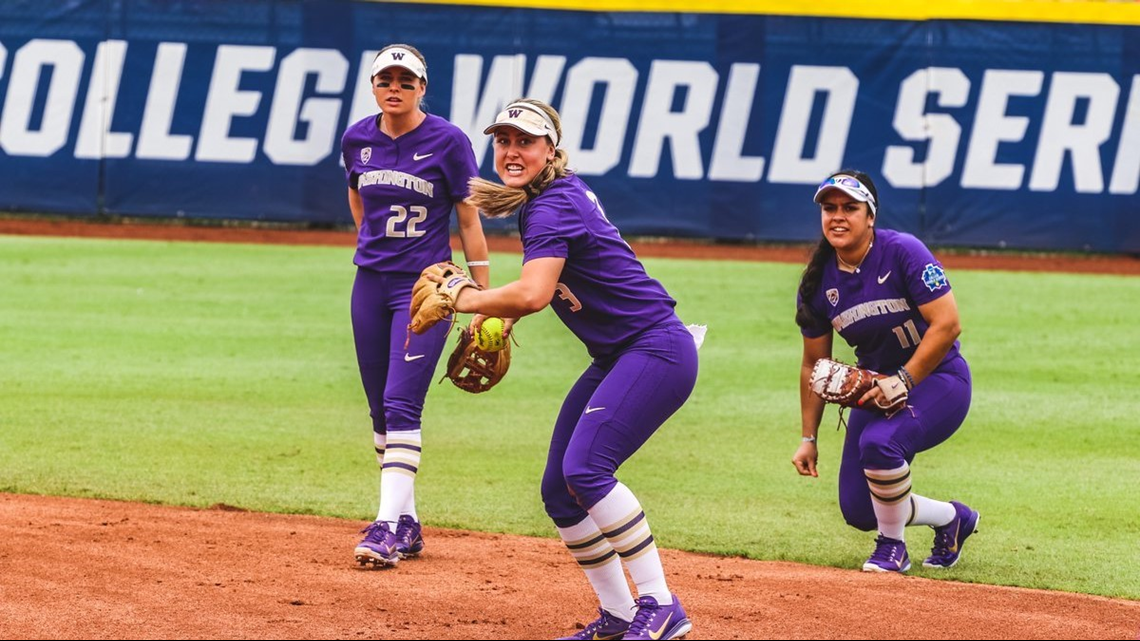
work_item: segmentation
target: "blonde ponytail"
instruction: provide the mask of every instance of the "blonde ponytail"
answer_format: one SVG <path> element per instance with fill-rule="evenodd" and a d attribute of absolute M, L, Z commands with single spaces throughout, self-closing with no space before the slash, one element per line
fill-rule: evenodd
<path fill-rule="evenodd" d="M 541 193 L 555 180 L 571 173 L 567 168 L 569 157 L 564 149 L 556 148 L 554 158 L 545 165 L 525 188 L 516 188 L 476 177 L 469 180 L 470 195 L 465 201 L 474 206 L 488 218 L 502 218 L 510 215 L 527 202 Z M 542 101 L 522 98 L 511 102 L 523 102 L 531 104 L 543 110 L 551 118 L 559 138 L 562 136 L 560 118 L 556 110 Z"/>

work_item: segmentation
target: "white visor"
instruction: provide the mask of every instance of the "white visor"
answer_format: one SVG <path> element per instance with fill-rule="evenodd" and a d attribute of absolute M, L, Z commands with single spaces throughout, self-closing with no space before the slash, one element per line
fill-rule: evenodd
<path fill-rule="evenodd" d="M 484 134 L 491 134 L 497 128 L 501 126 L 510 126 L 530 135 L 540 137 L 549 137 L 556 148 L 560 141 L 557 131 L 550 117 L 541 109 L 528 103 L 515 102 L 509 105 L 497 116 L 495 123 L 485 128 Z"/>
<path fill-rule="evenodd" d="M 829 178 L 819 185 L 813 201 L 819 204 L 825 192 L 831 189 L 837 189 L 845 193 L 859 202 L 864 202 L 868 204 L 872 214 L 876 214 L 877 204 L 873 195 L 869 189 L 857 179 L 851 176 L 841 174 Z"/>
<path fill-rule="evenodd" d="M 394 47 L 384 51 L 376 57 L 372 65 L 370 77 L 373 77 L 388 67 L 400 67 L 409 71 L 417 77 L 426 81 L 427 79 L 425 66 L 415 54 L 408 50 L 400 47 Z"/>

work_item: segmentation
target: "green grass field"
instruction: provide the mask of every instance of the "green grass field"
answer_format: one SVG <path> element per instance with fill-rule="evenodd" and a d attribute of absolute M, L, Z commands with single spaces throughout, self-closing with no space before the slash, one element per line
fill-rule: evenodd
<path fill-rule="evenodd" d="M 0 237 L 0 491 L 107 498 L 196 506 L 222 503 L 257 510 L 369 519 L 375 514 L 377 476 L 366 405 L 355 366 L 348 307 L 352 278 L 351 249 L 13 237 Z M 1140 520 L 1136 490 L 1140 472 L 1140 378 L 1134 356 L 1140 353 L 1140 278 L 952 270 L 964 326 L 963 349 L 975 373 L 974 406 L 957 436 L 915 460 L 914 487 L 921 495 L 965 501 L 983 513 L 982 527 L 959 566 L 941 574 L 915 566 L 915 575 L 1140 599 Z M 872 549 L 872 537 L 846 526 L 838 510 L 835 477 L 841 440 L 831 410 L 821 431 L 821 478 L 798 478 L 789 461 L 799 442 L 797 380 L 801 341 L 791 318 L 799 265 L 648 259 L 644 262 L 678 300 L 682 319 L 709 324 L 697 389 L 688 404 L 619 473 L 646 506 L 660 545 L 695 551 L 857 568 Z M 585 351 L 548 310 L 520 323 L 512 371 L 500 387 L 485 395 L 470 396 L 447 384 L 432 386 L 424 421 L 424 453 L 418 487 L 420 513 L 429 525 L 553 537 L 538 491 L 550 429 L 563 395 L 588 361 Z M 518 255 L 495 255 L 494 282 L 518 275 Z M 908 532 L 912 556 L 925 557 L 932 532 L 920 527 Z"/>

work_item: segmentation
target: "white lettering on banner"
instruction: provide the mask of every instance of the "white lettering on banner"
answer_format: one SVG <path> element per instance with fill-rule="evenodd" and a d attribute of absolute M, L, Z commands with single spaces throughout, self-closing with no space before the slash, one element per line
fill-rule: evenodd
<path fill-rule="evenodd" d="M 1103 171 L 1100 159 L 1100 146 L 1110 138 L 1120 87 L 1108 74 L 1058 72 L 1053 75 L 1029 185 L 1032 191 L 1055 191 L 1059 183 L 1061 170 L 1066 153 L 1071 154 L 1075 190 L 1080 193 L 1102 193 L 1104 189 Z M 1073 123 L 1077 100 L 1088 99 L 1088 105 L 1082 124 Z"/>
<path fill-rule="evenodd" d="M 1044 76 L 1043 71 L 987 70 L 984 75 L 960 185 L 967 188 L 1015 190 L 1021 187 L 1025 168 L 1022 164 L 996 162 L 999 143 L 1005 142 L 1018 142 L 1023 139 L 1030 121 L 1026 116 L 1008 116 L 1006 112 L 1010 96 L 1034 96 L 1039 95 Z"/>
<path fill-rule="evenodd" d="M 300 48 L 282 58 L 273 97 L 264 144 L 265 155 L 275 163 L 285 165 L 315 165 L 331 154 L 338 134 L 342 101 L 337 98 L 309 98 L 301 102 L 308 75 L 316 75 L 316 92 L 328 95 L 337 95 L 344 91 L 348 73 L 348 61 L 336 50 Z M 299 122 L 308 124 L 306 137 L 299 140 L 294 135 Z"/>
<path fill-rule="evenodd" d="M 628 172 L 631 177 L 653 177 L 658 174 L 661 154 L 667 138 L 670 143 L 671 157 L 674 175 L 679 179 L 700 180 L 704 175 L 699 136 L 709 125 L 719 74 L 706 62 L 674 61 L 654 60 L 651 65 L 647 87 Z M 678 86 L 686 86 L 688 90 L 681 111 L 671 111 Z"/>
<path fill-rule="evenodd" d="M 1131 91 L 1124 115 L 1124 124 L 1120 137 L 1118 149 L 1109 190 L 1113 194 L 1135 194 L 1140 188 L 1140 74 L 1133 76 Z"/>
<path fill-rule="evenodd" d="M 560 113 L 562 118 L 563 140 L 562 146 L 568 153 L 576 170 L 583 175 L 604 175 L 619 164 L 632 109 L 638 76 L 636 68 L 627 59 L 586 57 L 568 70 Z M 596 85 L 604 83 L 606 88 L 592 148 L 584 150 L 584 134 Z"/>
<path fill-rule="evenodd" d="M 915 162 L 915 149 L 909 146 L 888 146 L 885 152 L 882 173 L 893 186 L 908 188 L 934 187 L 940 184 L 953 173 L 962 128 L 952 115 L 924 113 L 929 94 L 936 94 L 938 107 L 958 108 L 966 105 L 969 97 L 970 81 L 961 70 L 954 68 L 931 67 L 915 71 L 901 83 L 893 121 L 894 128 L 904 140 L 917 142 L 928 141 L 925 161 Z"/>
<path fill-rule="evenodd" d="M 858 92 L 859 80 L 848 67 L 809 66 L 793 65 L 789 76 L 769 172 L 769 181 L 774 183 L 815 184 L 823 177 L 841 167 Z M 825 93 L 825 106 L 814 158 L 804 158 L 809 121 L 815 101 L 821 93 Z"/>
<path fill-rule="evenodd" d="M 255 114 L 260 103 L 261 96 L 260 92 L 238 89 L 244 71 L 269 71 L 273 66 L 276 55 L 275 47 L 255 46 L 221 45 L 217 50 L 213 73 L 208 91 L 196 155 L 198 161 L 250 163 L 255 159 L 259 140 L 250 138 L 230 138 L 229 133 L 232 120 L 235 116 L 251 116 Z"/>
<path fill-rule="evenodd" d="M 379 50 L 367 50 L 361 56 L 355 83 L 349 118 L 346 124 L 351 125 L 368 116 L 378 114 L 378 107 L 372 89 L 370 72 L 372 62 L 378 54 Z"/>
<path fill-rule="evenodd" d="M 67 140 L 85 55 L 74 41 L 33 39 L 19 49 L 14 56 L 11 75 L 0 124 L 0 148 L 10 155 L 38 157 L 49 157 L 63 147 Z M 33 107 L 39 86 L 44 77 L 43 70 L 48 66 L 52 67 L 42 119 L 38 129 L 32 130 Z"/>
<path fill-rule="evenodd" d="M 453 82 L 451 122 L 465 132 L 472 141 L 476 159 L 481 161 L 484 157 L 489 142 L 488 137 L 482 133 L 487 123 L 493 122 L 499 111 L 517 97 L 524 96 L 550 103 L 566 59 L 560 56 L 540 56 L 536 62 L 529 91 L 523 92 L 526 63 L 525 54 L 494 57 L 482 91 L 479 90 L 479 80 L 482 76 L 483 56 L 461 54 L 456 56 Z"/>
<path fill-rule="evenodd" d="M 708 176 L 710 180 L 745 182 L 758 182 L 762 176 L 765 159 L 761 157 L 750 157 L 742 155 L 761 65 L 752 63 L 734 63 L 731 67 L 719 122 Z"/>
<path fill-rule="evenodd" d="M 142 121 L 136 153 L 140 159 L 182 161 L 189 158 L 194 137 L 187 135 L 172 135 L 170 131 L 182 75 L 187 46 L 182 43 L 162 42 L 158 47 Z"/>
<path fill-rule="evenodd" d="M 4 71 L 6 67 L 7 57 L 7 50 L 1 42 L 0 45 L 0 79 L 2 79 L 4 75 Z M 2 105 L 0 105 L 0 114 L 2 114 L 4 110 Z"/>
<path fill-rule="evenodd" d="M 111 125 L 115 111 L 127 48 L 127 42 L 120 40 L 109 40 L 98 44 L 75 150 L 75 157 L 83 159 L 116 158 L 125 158 L 129 156 L 134 138 L 132 134 L 111 132 Z"/>
<path fill-rule="evenodd" d="M 267 46 L 218 45 L 210 68 L 186 75 L 187 43 L 158 42 L 145 98 L 134 95 L 139 81 L 124 83 L 124 75 L 146 62 L 135 59 L 150 49 L 111 39 L 92 45 L 89 55 L 74 40 L 33 39 L 14 50 L 0 44 L 0 76 L 7 84 L 0 106 L 0 150 L 6 156 L 45 157 L 57 154 L 71 142 L 75 159 L 129 158 L 181 162 L 192 160 L 240 164 L 264 161 L 280 166 L 315 166 L 335 155 L 341 131 L 377 110 L 369 76 L 374 49 L 351 61 L 335 49 L 300 48 L 286 51 Z M 635 178 L 661 178 L 663 165 L 671 179 L 745 183 L 812 184 L 844 164 L 861 82 L 847 66 L 791 66 L 784 87 L 769 88 L 768 93 L 784 91 L 779 113 L 759 117 L 760 64 L 736 61 L 722 74 L 707 61 L 654 60 L 646 68 L 625 58 L 585 57 L 571 64 L 563 55 L 456 55 L 449 118 L 471 138 L 476 155 L 485 166 L 489 139 L 481 131 L 511 99 L 526 95 L 549 102 L 560 95 L 564 145 L 577 172 L 592 176 L 624 171 Z M 1140 75 L 1120 77 L 1111 73 L 992 69 L 976 78 L 950 66 L 916 69 L 899 83 L 892 123 L 898 139 L 883 150 L 882 176 L 894 188 L 913 189 L 943 185 L 960 166 L 962 188 L 1055 192 L 1069 170 L 1076 193 L 1130 195 L 1140 190 Z M 763 140 L 758 123 L 776 121 L 769 154 L 755 149 Z M 208 87 L 188 87 L 182 80 L 201 77 L 210 75 Z M 876 101 L 891 101 L 890 89 L 876 86 Z M 128 98 L 143 102 L 142 111 L 121 108 Z M 252 126 L 265 125 L 261 133 L 235 136 Z M 91 72 L 81 88 L 89 56 Z M 271 90 L 241 89 L 252 84 Z M 1131 77 L 1127 100 L 1123 88 Z"/>

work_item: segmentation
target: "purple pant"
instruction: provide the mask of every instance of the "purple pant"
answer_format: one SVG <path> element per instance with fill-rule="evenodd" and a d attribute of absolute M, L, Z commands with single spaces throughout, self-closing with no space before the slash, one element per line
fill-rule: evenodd
<path fill-rule="evenodd" d="M 548 514 L 559 527 L 568 527 L 580 522 L 587 514 L 586 510 L 606 496 L 617 483 L 614 473 L 686 401 L 695 385 L 698 367 L 697 352 L 692 336 L 679 321 L 647 330 L 614 357 L 595 360 L 576 382 L 564 402 L 555 425 L 542 484 L 542 497 Z"/>
<path fill-rule="evenodd" d="M 358 268 L 352 294 L 351 311 L 357 358 L 375 432 L 402 431 L 419 429 L 424 401 L 436 366 L 447 338 L 449 323 L 440 322 L 422 335 L 412 334 L 406 350 L 404 344 L 408 336 L 409 310 L 412 287 L 420 274 L 376 272 L 365 268 Z"/>
<path fill-rule="evenodd" d="M 948 439 L 962 424 L 968 412 L 971 399 L 971 375 L 966 361 L 959 357 L 941 365 L 910 392 L 908 403 L 911 409 L 902 411 L 889 418 L 875 411 L 854 409 L 850 413 L 839 476 L 839 501 L 842 513 L 848 524 L 863 531 L 877 530 L 877 524 L 864 469 L 895 469 L 910 463 L 918 452 L 930 449 Z"/>

